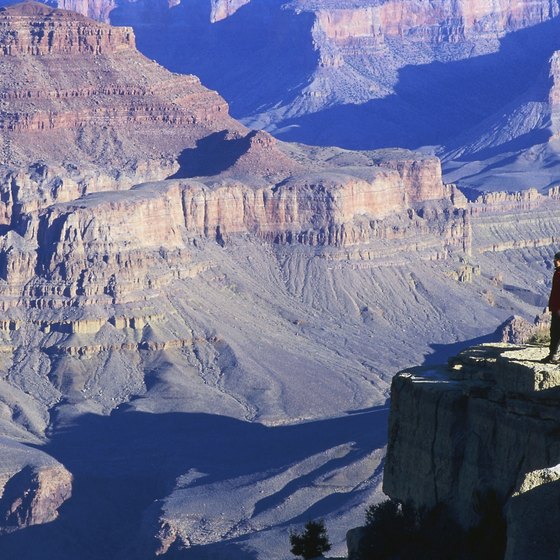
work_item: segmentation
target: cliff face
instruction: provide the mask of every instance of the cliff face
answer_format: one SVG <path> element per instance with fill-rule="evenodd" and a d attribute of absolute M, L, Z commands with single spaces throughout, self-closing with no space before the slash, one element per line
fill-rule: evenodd
<path fill-rule="evenodd" d="M 1 531 L 8 532 L 25 528 L 34 525 L 38 525 L 54 521 L 58 516 L 58 509 L 72 494 L 72 475 L 61 465 L 56 467 L 41 468 L 35 471 L 29 467 L 25 468 L 7 481 L 0 503 L 0 513 L 2 521 L 2 527 Z"/>
<path fill-rule="evenodd" d="M 540 499 L 549 492 L 557 495 L 555 474 L 560 456 L 560 443 L 557 436 L 559 417 L 557 412 L 560 378 L 556 367 L 537 363 L 545 349 L 501 345 L 485 345 L 467 350 L 454 359 L 450 368 L 427 368 L 398 374 L 393 380 L 388 449 L 384 478 L 384 491 L 393 498 L 432 508 L 439 503 L 447 504 L 455 518 L 467 527 L 474 522 L 476 497 L 489 490 L 496 491 L 507 511 L 508 541 L 506 556 L 508 560 L 525 558 L 532 545 L 531 554 L 544 559 L 556 559 L 560 548 L 560 541 L 551 527 L 550 515 L 558 515 L 558 508 L 546 509 Z"/>
<path fill-rule="evenodd" d="M 228 116 L 226 103 L 215 93 L 205 89 L 196 77 L 173 75 L 136 52 L 132 30 L 99 24 L 79 15 L 32 3 L 5 8 L 0 13 L 0 43 L 6 60 L 0 78 L 6 108 L 0 118 L 4 139 L 0 210 L 0 223 L 4 228 L 0 254 L 0 274 L 4 282 L 2 307 L 7 310 L 22 296 L 30 306 L 57 308 L 68 304 L 68 297 L 91 303 L 114 303 L 129 299 L 129 294 L 170 283 L 189 269 L 189 244 L 196 238 L 209 238 L 223 244 L 230 235 L 256 234 L 260 239 L 276 243 L 345 248 L 378 239 L 399 239 L 416 246 L 418 233 L 427 258 L 443 258 L 450 252 L 467 250 L 470 235 L 462 196 L 456 190 L 443 184 L 439 160 L 397 151 L 362 155 L 335 153 L 323 160 L 313 150 L 282 145 L 265 132 L 249 132 Z M 129 189 L 133 184 L 170 177 L 216 176 L 220 179 L 145 185 L 123 194 L 111 193 L 81 199 L 87 194 Z"/>
<path fill-rule="evenodd" d="M 94 22 L 79 15 L 33 3 L 28 3 L 2 9 L 0 13 L 0 52 L 4 53 L 0 79 L 1 97 L 4 108 L 0 120 L 3 139 L 2 150 L 3 200 L 9 199 L 7 206 L 17 204 L 13 197 L 17 191 L 24 196 L 24 175 L 37 177 L 51 165 L 66 166 L 65 179 L 75 184 L 69 190 L 104 189 L 102 183 L 126 184 L 141 177 L 163 178 L 177 170 L 176 159 L 182 150 L 195 146 L 196 142 L 214 132 L 231 129 L 240 132 L 244 129 L 228 116 L 226 103 L 215 93 L 203 88 L 196 77 L 174 75 L 140 55 L 135 48 L 134 34 L 130 28 L 116 28 Z M 34 166 L 39 159 L 44 166 L 25 171 L 26 166 Z M 87 178 L 88 161 L 91 173 L 105 178 Z M 60 183 L 51 189 L 69 192 Z"/>
<path fill-rule="evenodd" d="M 519 2 L 507 0 L 497 2 L 445 1 L 427 3 L 392 1 L 379 2 L 372 6 L 364 2 L 362 6 L 345 7 L 343 2 L 327 2 L 321 3 L 302 0 L 296 4 L 301 9 L 316 10 L 318 24 L 328 39 L 343 47 L 355 47 L 359 44 L 381 45 L 386 39 L 394 37 L 401 38 L 406 37 L 418 42 L 445 43 L 457 43 L 465 40 L 470 36 L 495 38 L 512 31 L 540 23 L 559 14 L 558 3 L 545 0 L 537 2 Z"/>
<path fill-rule="evenodd" d="M 28 5 L 3 10 L 5 53 L 0 71 L 3 97 L 0 195 L 0 431 L 10 440 L 41 447 L 61 461 L 31 461 L 24 455 L 0 473 L 3 534 L 0 551 L 25 549 L 29 557 L 56 556 L 54 549 L 67 542 L 68 556 L 79 556 L 83 532 L 104 542 L 114 556 L 131 557 L 130 546 L 164 552 L 176 539 L 178 546 L 201 545 L 213 558 L 217 546 L 271 533 L 273 541 L 291 521 L 335 492 L 347 496 L 347 515 L 360 515 L 379 484 L 384 429 L 383 406 L 390 372 L 424 354 L 437 331 L 442 344 L 478 335 L 481 327 L 492 329 L 514 311 L 528 315 L 533 308 L 530 298 L 508 289 L 508 269 L 500 282 L 490 259 L 510 259 L 509 244 L 523 238 L 529 259 L 509 276 L 529 287 L 535 283 L 534 253 L 560 227 L 558 194 L 495 195 L 471 203 L 453 186 L 444 184 L 438 158 L 398 149 L 363 152 L 285 144 L 262 132 L 250 131 L 228 116 L 225 101 L 193 77 L 172 74 L 137 53 L 129 29 L 117 30 L 68 13 Z M 87 524 L 79 514 L 49 525 L 73 486 L 72 510 L 92 512 Z M 42 523 L 46 540 L 26 539 L 26 526 Z M 539 291 L 545 291 L 543 260 L 554 250 L 547 247 L 538 256 Z M 251 2 L 230 15 L 223 25 L 250 14 Z M 366 429 L 370 416 L 381 417 L 375 437 Z M 270 559 L 269 536 L 254 546 Z M 168 14 L 167 1 L 157 5 Z M 347 528 L 338 516 L 339 532 Z"/>
<path fill-rule="evenodd" d="M 387 0 L 374 2 L 318 1 L 299 0 L 264 3 L 245 0 L 208 0 L 194 4 L 152 0 L 118 3 L 94 0 L 75 2 L 60 0 L 57 5 L 103 21 L 135 26 L 141 51 L 168 67 L 186 73 L 194 73 L 228 100 L 236 117 L 252 128 L 264 128 L 285 140 L 358 149 L 369 149 L 392 145 L 415 149 L 424 145 L 442 145 L 441 155 L 454 164 L 446 166 L 449 181 L 479 188 L 483 182 L 499 190 L 549 186 L 555 178 L 550 163 L 557 154 L 548 144 L 558 137 L 555 107 L 555 86 L 545 92 L 534 92 L 534 85 L 549 75 L 554 82 L 556 41 L 559 10 L 558 0 L 472 2 L 444 0 L 433 2 Z M 486 166 L 469 165 L 461 155 L 472 155 L 473 162 L 488 161 Z M 540 156 L 527 147 L 538 144 Z"/>
<path fill-rule="evenodd" d="M 466 209 L 453 206 L 451 199 L 458 194 L 442 184 L 436 160 L 385 162 L 377 167 L 365 168 L 356 176 L 346 175 L 344 168 L 314 175 L 296 175 L 273 187 L 256 187 L 232 178 L 203 182 L 179 180 L 142 185 L 124 193 L 113 192 L 85 197 L 76 202 L 58 203 L 36 214 L 36 206 L 18 208 L 19 229 L 4 236 L 0 253 L 0 274 L 6 283 L 3 293 L 11 296 L 3 303 L 4 309 L 12 297 L 23 296 L 36 306 L 38 297 L 51 307 L 58 298 L 99 298 L 116 303 L 129 292 L 156 287 L 158 271 L 162 278 L 180 277 L 182 268 L 189 267 L 189 239 L 206 238 L 225 243 L 230 236 L 250 233 L 265 241 L 281 244 L 300 244 L 318 247 L 337 247 L 342 251 L 378 240 L 398 240 L 419 248 L 417 235 L 427 236 L 426 258 L 443 258 L 450 252 L 464 252 L 471 242 Z M 397 227 L 394 216 L 407 216 Z"/>
<path fill-rule="evenodd" d="M 220 21 L 229 17 L 235 13 L 238 9 L 248 3 L 252 0 L 211 0 L 211 11 L 210 20 L 214 23 Z"/>
<path fill-rule="evenodd" d="M 37 56 L 52 55 L 107 54 L 135 48 L 132 28 L 114 28 L 92 25 L 87 19 L 76 16 L 69 17 L 65 10 L 54 10 L 41 4 L 31 2 L 18 5 L 17 8 L 0 8 L 0 33 L 2 37 L 0 52 L 5 56 L 30 55 Z"/>
<path fill-rule="evenodd" d="M 76 12 L 93 19 L 104 22 L 109 22 L 109 17 L 112 10 L 116 7 L 116 3 L 112 0 L 61 0 L 56 3 L 58 8 L 65 10 L 70 10 Z"/>

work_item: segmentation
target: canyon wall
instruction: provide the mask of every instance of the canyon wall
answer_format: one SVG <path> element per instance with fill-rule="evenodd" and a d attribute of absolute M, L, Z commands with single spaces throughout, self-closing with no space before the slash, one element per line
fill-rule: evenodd
<path fill-rule="evenodd" d="M 168 67 L 184 73 L 194 73 L 228 100 L 236 117 L 252 128 L 265 128 L 284 140 L 360 149 L 399 146 L 414 149 L 426 145 L 445 145 L 445 152 L 453 152 L 459 130 L 463 135 L 492 116 L 498 118 L 539 79 L 555 50 L 559 10 L 558 0 L 472 2 L 443 0 L 437 2 L 296 0 L 265 3 L 245 0 L 209 0 L 197 3 L 160 0 L 115 3 L 97 0 L 75 2 L 60 0 L 57 5 L 102 20 L 135 27 L 142 52 Z M 519 119 L 525 128 L 539 120 L 539 145 L 546 133 L 547 109 L 534 104 Z M 526 182 L 518 188 L 551 183 L 539 177 L 538 181 Z M 493 131 L 504 136 L 509 123 L 504 122 Z M 494 147 L 503 144 L 496 138 L 486 138 Z M 475 183 L 468 173 L 463 174 L 466 185 Z"/>
<path fill-rule="evenodd" d="M 196 77 L 173 74 L 142 56 L 135 48 L 134 34 L 130 28 L 117 28 L 95 22 L 72 12 L 56 10 L 34 2 L 5 8 L 0 11 L 0 49 L 4 60 L 0 74 L 2 113 L 0 119 L 3 141 L 0 150 L 3 177 L 2 198 L 4 223 L 10 223 L 10 212 L 14 205 L 29 208 L 20 198 L 29 198 L 29 181 L 49 184 L 48 189 L 40 188 L 41 193 L 32 195 L 38 200 L 45 196 L 47 205 L 59 196 L 61 200 L 79 196 L 90 190 L 126 187 L 143 179 L 163 179 L 178 170 L 177 159 L 182 150 L 195 147 L 197 141 L 219 131 L 246 133 L 245 129 L 228 116 L 228 105 L 216 93 L 204 88 Z M 46 170 L 57 167 L 58 178 Z"/>
<path fill-rule="evenodd" d="M 560 541 L 550 529 L 558 520 L 552 521 L 549 516 L 558 514 L 557 508 L 550 510 L 543 507 L 542 494 L 554 490 L 555 469 L 560 459 L 560 451 L 557 432 L 560 419 L 557 414 L 560 379 L 556 367 L 537 363 L 546 352 L 544 348 L 495 344 L 475 347 L 464 352 L 450 362 L 450 367 L 428 368 L 402 372 L 393 379 L 389 428 L 389 442 L 384 478 L 384 491 L 392 498 L 431 508 L 438 504 L 447 504 L 452 515 L 464 526 L 472 526 L 477 520 L 476 502 L 488 491 L 496 492 L 507 513 L 508 541 L 506 556 L 508 560 L 527 558 L 527 552 L 544 560 L 556 559 L 560 548 Z"/>
<path fill-rule="evenodd" d="M 474 201 L 469 203 L 469 212 L 473 229 L 474 249 L 479 254 L 487 252 L 502 252 L 512 249 L 520 249 L 530 247 L 540 247 L 555 246 L 560 243 L 560 232 L 556 226 L 558 215 L 558 187 L 553 187 L 544 195 L 533 189 L 512 193 L 497 192 L 481 195 Z"/>
<path fill-rule="evenodd" d="M 252 234 L 264 241 L 280 244 L 300 244 L 318 247 L 338 247 L 341 251 L 380 240 L 402 240 L 414 247 L 422 236 L 428 237 L 427 258 L 443 258 L 450 252 L 464 252 L 470 244 L 468 219 L 465 209 L 452 204 L 449 188 L 444 187 L 437 175 L 437 162 L 429 159 L 424 165 L 417 161 L 401 162 L 393 170 L 387 167 L 364 169 L 361 177 L 346 176 L 344 168 L 324 174 L 295 176 L 274 187 L 258 188 L 234 179 L 222 179 L 219 183 L 181 180 L 144 184 L 126 192 L 101 193 L 65 203 L 61 201 L 37 213 L 36 208 L 18 209 L 18 228 L 4 236 L 0 253 L 0 275 L 6 283 L 2 294 L 23 297 L 30 302 L 49 295 L 64 299 L 78 297 L 90 302 L 95 296 L 114 303 L 129 292 L 156 287 L 158 270 L 164 278 L 180 277 L 182 268 L 189 268 L 189 245 L 195 238 L 208 238 L 224 244 L 231 235 Z M 398 226 L 392 216 L 404 215 Z"/>
<path fill-rule="evenodd" d="M 0 52 L 3 56 L 27 54 L 38 56 L 62 54 L 90 54 L 113 53 L 123 50 L 134 49 L 134 36 L 131 28 L 112 28 L 108 26 L 91 26 L 86 18 L 76 16 L 69 18 L 65 10 L 53 10 L 38 3 L 27 3 L 18 8 L 16 14 L 11 8 L 0 8 L 0 30 L 2 37 Z"/>
<path fill-rule="evenodd" d="M 487 258 L 507 254 L 509 245 L 523 239 L 526 249 L 542 246 L 550 252 L 560 209 L 558 192 L 489 195 L 470 203 L 456 187 L 444 184 L 439 159 L 400 149 L 363 152 L 285 144 L 264 132 L 250 131 L 229 116 L 226 102 L 192 76 L 174 75 L 138 53 L 131 29 L 117 30 L 70 13 L 29 4 L 0 11 L 2 55 L 0 220 L 0 426 L 11 443 L 40 447 L 61 461 L 41 462 L 18 456 L 2 473 L 0 556 L 13 557 L 8 547 L 46 547 L 70 540 L 69 555 L 80 549 L 83 529 L 106 541 L 112 555 L 130 557 L 129 544 L 156 538 L 163 552 L 171 542 L 204 546 L 281 528 L 335 492 L 349 495 L 359 513 L 378 485 L 382 450 L 372 460 L 370 450 L 385 445 L 381 427 L 373 442 L 368 437 L 369 414 L 347 415 L 350 409 L 382 416 L 390 372 L 426 352 L 437 331 L 442 344 L 478 335 L 481 324 L 494 328 L 513 310 L 529 314 L 535 306 L 503 288 Z M 246 15 L 251 4 L 215 2 L 214 19 Z M 34 544 L 25 528 L 41 524 L 49 538 Z M 79 515 L 56 516 L 74 489 L 72 506 Z M 309 429 L 328 438 L 309 452 Z M 225 487 L 237 489 L 230 506 L 223 501 Z M 328 416 L 327 424 L 297 423 Z M 92 528 L 80 515 L 92 511 Z M 288 446 L 296 430 L 302 443 Z M 366 488 L 356 501 L 353 493 L 358 486 Z M 255 449 L 250 467 L 245 450 Z M 355 433 L 367 436 L 356 446 Z M 261 453 L 265 442 L 274 453 Z"/>
<path fill-rule="evenodd" d="M 469 1 L 409 2 L 405 3 L 393 0 L 370 3 L 363 2 L 359 6 L 346 7 L 343 2 L 313 2 L 302 0 L 295 4 L 301 9 L 313 10 L 317 15 L 317 23 L 327 38 L 346 48 L 369 42 L 373 45 L 379 45 L 389 38 L 408 38 L 414 41 L 437 43 L 455 43 L 463 41 L 470 36 L 496 38 L 502 36 L 506 33 L 541 23 L 559 14 L 559 3 L 546 0 L 535 2 L 519 2 L 512 0 L 505 0 L 490 2 L 479 1 L 475 2 Z"/>

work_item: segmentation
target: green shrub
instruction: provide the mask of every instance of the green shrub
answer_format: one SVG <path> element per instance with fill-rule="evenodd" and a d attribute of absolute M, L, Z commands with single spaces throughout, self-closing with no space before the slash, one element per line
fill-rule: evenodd
<path fill-rule="evenodd" d="M 478 496 L 475 501 L 475 511 L 479 516 L 479 521 L 476 526 L 469 530 L 464 530 L 453 518 L 443 503 L 430 510 L 416 508 L 412 505 L 390 500 L 371 506 L 366 510 L 366 523 L 357 558 L 351 560 L 502 560 L 505 552 L 506 528 L 501 502 L 495 492 L 487 492 Z"/>
<path fill-rule="evenodd" d="M 292 532 L 290 536 L 291 552 L 296 556 L 301 556 L 305 560 L 310 560 L 322 556 L 324 552 L 328 552 L 331 547 L 323 520 L 311 521 L 307 522 L 302 533 Z"/>

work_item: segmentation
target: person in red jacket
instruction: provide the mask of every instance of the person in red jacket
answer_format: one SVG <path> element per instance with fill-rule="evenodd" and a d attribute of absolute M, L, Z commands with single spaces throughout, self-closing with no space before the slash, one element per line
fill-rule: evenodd
<path fill-rule="evenodd" d="M 560 357 L 558 351 L 560 344 L 560 251 L 554 255 L 554 261 L 555 271 L 553 277 L 551 291 L 548 304 L 548 308 L 551 313 L 550 340 L 549 354 L 540 361 L 544 363 L 560 364 Z"/>

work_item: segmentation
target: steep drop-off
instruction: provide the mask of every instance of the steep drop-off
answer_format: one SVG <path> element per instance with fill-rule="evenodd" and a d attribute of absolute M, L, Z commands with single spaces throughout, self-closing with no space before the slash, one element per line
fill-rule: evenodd
<path fill-rule="evenodd" d="M 544 70 L 548 59 L 558 47 L 558 2 L 404 2 L 395 1 L 331 2 L 293 2 L 252 0 L 241 7 L 227 3 L 185 2 L 168 10 L 161 2 L 145 1 L 122 5 L 109 16 L 114 23 L 134 25 L 141 49 L 169 68 L 195 73 L 229 100 L 234 115 L 254 127 L 264 127 L 284 139 L 356 148 L 395 146 L 414 148 L 424 145 L 445 144 L 463 131 L 472 128 L 523 94 Z"/>
<path fill-rule="evenodd" d="M 469 349 L 453 360 L 449 368 L 435 367 L 400 373 L 393 379 L 388 448 L 383 490 L 393 498 L 414 503 L 418 507 L 432 508 L 437 504 L 446 504 L 451 514 L 463 525 L 469 528 L 477 519 L 477 498 L 490 491 L 496 493 L 507 516 L 507 560 L 535 557 L 552 560 L 557 558 L 560 545 L 555 528 L 560 514 L 558 507 L 558 463 L 560 456 L 558 433 L 558 389 L 560 382 L 557 366 L 538 363 L 547 349 L 502 345 L 488 345 Z"/>

